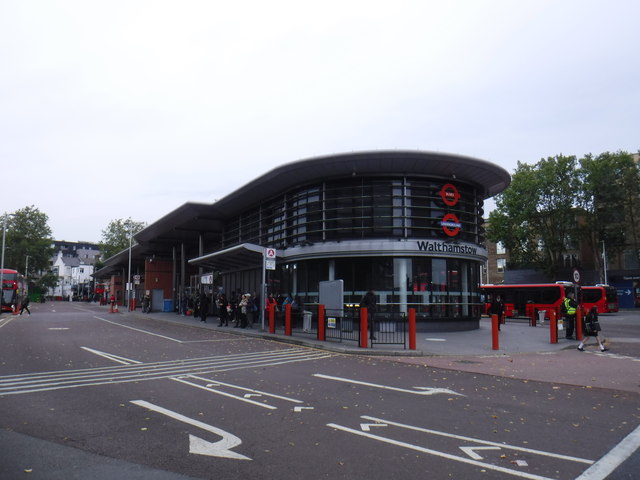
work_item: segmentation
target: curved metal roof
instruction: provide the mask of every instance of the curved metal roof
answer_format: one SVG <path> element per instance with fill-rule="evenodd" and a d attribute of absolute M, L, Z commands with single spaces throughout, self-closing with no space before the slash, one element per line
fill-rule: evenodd
<path fill-rule="evenodd" d="M 223 222 L 272 197 L 293 188 L 320 181 L 361 175 L 372 176 L 395 175 L 422 176 L 454 179 L 475 185 L 485 199 L 503 191 L 511 182 L 510 174 L 503 168 L 487 161 L 466 156 L 437 152 L 402 150 L 385 150 L 381 151 L 365 151 L 322 156 L 299 160 L 283 164 L 260 176 L 216 202 L 211 204 L 187 203 L 150 225 L 135 236 L 136 240 L 141 243 L 155 242 L 162 243 L 189 241 L 199 234 L 206 234 L 212 239 L 221 231 Z"/>
<path fill-rule="evenodd" d="M 257 178 L 214 204 L 215 208 L 232 216 L 239 213 L 249 207 L 291 188 L 328 179 L 362 175 L 415 175 L 455 179 L 476 185 L 483 194 L 484 199 L 491 197 L 502 191 L 510 184 L 511 176 L 504 168 L 487 161 L 466 156 L 437 152 L 402 150 L 386 150 L 384 151 L 367 151 L 321 156 L 286 163 Z"/>

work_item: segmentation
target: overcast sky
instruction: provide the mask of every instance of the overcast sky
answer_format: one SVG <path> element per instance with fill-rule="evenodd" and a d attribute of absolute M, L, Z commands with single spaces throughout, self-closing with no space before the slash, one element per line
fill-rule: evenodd
<path fill-rule="evenodd" d="M 33 205 L 48 215 L 55 240 L 98 242 L 111 219 L 128 219 L 152 223 L 188 201 L 211 203 L 282 163 L 322 155 L 360 150 L 411 149 L 456 153 L 489 160 L 513 173 L 518 161 L 533 163 L 549 156 L 640 150 L 640 2 L 629 0 L 507 0 L 456 0 L 188 1 L 0 0 L 0 147 L 3 213 Z"/>

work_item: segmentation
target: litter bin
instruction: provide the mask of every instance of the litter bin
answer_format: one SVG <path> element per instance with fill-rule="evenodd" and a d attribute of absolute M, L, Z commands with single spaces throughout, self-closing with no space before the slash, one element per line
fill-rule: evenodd
<path fill-rule="evenodd" d="M 173 310 L 173 300 L 171 299 L 164 299 L 163 302 L 163 312 L 172 312 Z"/>
<path fill-rule="evenodd" d="M 303 311 L 303 331 L 306 332 L 310 332 L 311 330 L 312 316 L 312 312 L 310 311 Z"/>
<path fill-rule="evenodd" d="M 538 321 L 539 325 L 543 325 L 546 313 L 546 310 L 539 310 L 538 313 Z"/>

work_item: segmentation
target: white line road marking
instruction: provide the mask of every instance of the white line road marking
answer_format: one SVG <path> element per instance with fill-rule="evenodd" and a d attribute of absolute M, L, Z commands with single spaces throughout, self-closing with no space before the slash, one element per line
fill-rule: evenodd
<path fill-rule="evenodd" d="M 425 395 L 444 394 L 466 396 L 449 389 L 425 387 L 412 387 L 420 391 L 413 390 L 370 383 L 356 380 L 330 376 L 322 374 L 314 374 L 315 377 L 337 381 L 378 388 L 420 395 Z"/>
<path fill-rule="evenodd" d="M 260 397 L 263 395 L 259 394 L 248 393 L 244 395 L 244 398 L 251 399 L 249 398 L 256 397 Z"/>
<path fill-rule="evenodd" d="M 179 421 L 196 427 L 215 434 L 223 438 L 217 442 L 209 442 L 189 434 L 190 446 L 190 453 L 204 455 L 243 460 L 251 460 L 250 458 L 230 450 L 242 444 L 242 442 L 240 438 L 230 433 L 218 428 L 190 418 L 180 414 L 142 400 L 130 401 L 136 405 L 154 411 Z"/>
<path fill-rule="evenodd" d="M 301 410 L 314 410 L 314 407 L 299 406 L 295 406 L 294 408 L 294 412 L 299 413 L 303 411 Z"/>
<path fill-rule="evenodd" d="M 361 422 L 360 427 L 362 431 L 369 432 L 371 427 L 387 427 L 388 425 L 389 424 L 379 423 L 362 423 Z"/>
<path fill-rule="evenodd" d="M 136 364 L 141 364 L 142 362 L 111 354 L 86 347 L 82 346 L 81 349 L 105 358 L 112 361 L 123 364 L 127 365 Z"/>
<path fill-rule="evenodd" d="M 575 480 L 603 480 L 637 450 L 640 446 L 640 426 L 639 426 L 626 437 L 615 447 L 582 474 Z"/>
<path fill-rule="evenodd" d="M 47 329 L 51 331 L 62 331 L 69 330 L 69 328 L 67 327 L 51 327 Z"/>
<path fill-rule="evenodd" d="M 414 426 L 391 421 L 384 419 L 368 416 L 361 416 L 362 419 L 387 424 L 424 433 L 442 436 L 459 440 L 467 441 L 486 445 L 499 447 L 505 449 L 520 451 L 559 459 L 569 461 L 592 465 L 594 461 L 586 459 L 548 452 L 541 451 L 528 448 L 490 441 L 444 432 Z"/>
<path fill-rule="evenodd" d="M 486 469 L 509 474 L 532 480 L 554 480 L 549 477 L 545 477 L 541 476 L 513 470 L 467 458 L 449 454 L 407 443 L 379 436 L 369 433 L 331 423 L 326 426 L 339 430 L 356 435 L 372 439 L 393 445 L 409 449 L 459 462 L 469 464 Z"/>
<path fill-rule="evenodd" d="M 484 458 L 475 452 L 477 450 L 500 450 L 500 447 L 488 446 L 462 446 L 458 447 L 471 458 L 475 460 L 481 460 Z"/>
<path fill-rule="evenodd" d="M 144 363 L 92 349 L 85 348 L 84 350 L 122 364 L 117 366 L 16 375 L 0 376 L 0 395 L 20 394 L 89 386 L 163 379 L 182 376 L 190 376 L 242 369 L 264 367 L 326 358 L 331 355 L 305 348 L 293 349 L 282 349 L 240 354 L 149 363 Z M 247 389 L 249 393 L 266 393 Z"/>
<path fill-rule="evenodd" d="M 264 408 L 273 410 L 277 409 L 277 407 L 263 403 L 258 402 L 245 398 L 241 397 L 225 392 L 218 390 L 212 389 L 202 385 L 184 380 L 179 378 L 169 378 L 172 380 L 178 382 L 213 393 L 238 400 L 247 403 Z"/>
<path fill-rule="evenodd" d="M 181 340 L 147 331 L 133 327 L 115 322 L 102 318 L 103 317 L 93 316 L 97 319 L 105 322 L 110 324 L 136 331 L 142 333 L 154 336 L 161 338 L 178 343 L 183 343 Z"/>

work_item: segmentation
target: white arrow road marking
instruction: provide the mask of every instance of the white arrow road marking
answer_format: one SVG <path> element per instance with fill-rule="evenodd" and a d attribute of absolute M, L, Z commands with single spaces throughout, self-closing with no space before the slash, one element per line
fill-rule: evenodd
<path fill-rule="evenodd" d="M 300 413 L 303 409 L 313 410 L 314 408 L 314 407 L 296 406 L 294 408 L 294 412 Z"/>
<path fill-rule="evenodd" d="M 247 393 L 249 394 L 245 394 L 244 397 L 245 398 L 257 397 L 261 397 L 263 395 L 259 394 L 257 394 Z"/>
<path fill-rule="evenodd" d="M 178 378 L 170 378 L 171 380 L 204 390 L 213 393 L 238 400 L 243 402 L 252 404 L 263 408 L 276 410 L 277 407 L 262 403 L 254 401 L 244 397 L 240 397 L 223 391 L 210 388 L 206 387 L 202 385 Z M 199 377 L 195 376 L 190 376 L 190 378 L 200 379 Z"/>
<path fill-rule="evenodd" d="M 473 447 L 465 446 L 461 446 L 460 449 L 470 457 L 475 460 L 481 460 L 484 458 L 474 451 L 476 450 L 500 450 L 500 447 L 488 446 L 477 446 Z"/>
<path fill-rule="evenodd" d="M 129 402 L 142 407 L 154 411 L 179 421 L 196 427 L 215 434 L 223 438 L 216 442 L 209 442 L 189 434 L 190 448 L 190 453 L 204 455 L 241 460 L 251 460 L 250 458 L 232 451 L 231 449 L 242 444 L 241 439 L 234 435 L 221 429 L 187 417 L 177 413 L 142 400 L 138 400 Z"/>
<path fill-rule="evenodd" d="M 371 427 L 387 427 L 388 425 L 389 424 L 379 423 L 362 423 L 361 422 L 360 427 L 362 431 L 369 432 Z"/>
<path fill-rule="evenodd" d="M 420 452 L 463 463 L 469 464 L 486 469 L 517 476 L 531 480 L 552 480 L 551 478 L 517 471 L 488 463 L 481 462 L 468 458 L 450 454 L 419 446 L 379 436 L 340 425 L 330 423 L 326 426 L 339 430 L 356 435 L 376 440 L 393 445 L 398 446 Z"/>
<path fill-rule="evenodd" d="M 590 465 L 594 463 L 592 460 L 585 459 L 577 457 L 569 456 L 551 452 L 547 452 L 523 447 L 490 441 L 429 429 L 400 423 L 371 416 L 364 415 L 359 418 L 370 421 L 381 423 L 386 423 L 390 425 L 419 432 L 441 436 L 448 438 L 493 446 L 505 449 L 519 451 L 537 455 L 545 456 L 562 460 L 587 464 Z"/>
<path fill-rule="evenodd" d="M 338 381 L 342 382 L 355 384 L 395 391 L 420 395 L 430 395 L 442 393 L 445 394 L 465 396 L 452 390 L 440 388 L 420 387 L 413 387 L 419 390 L 419 391 L 376 384 L 338 377 L 335 377 L 322 374 L 314 374 L 315 377 Z"/>

